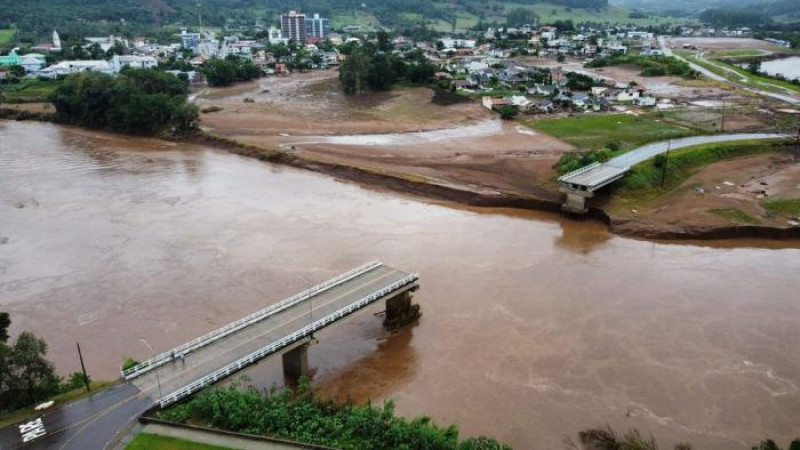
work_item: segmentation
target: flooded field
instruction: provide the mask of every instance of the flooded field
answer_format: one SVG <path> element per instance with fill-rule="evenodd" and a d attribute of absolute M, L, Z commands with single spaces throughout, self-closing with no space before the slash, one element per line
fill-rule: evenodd
<path fill-rule="evenodd" d="M 789 57 L 791 58 L 786 58 L 763 62 L 761 66 L 762 71 L 763 71 L 770 75 L 780 75 L 790 80 L 800 78 L 800 57 Z"/>
<path fill-rule="evenodd" d="M 420 323 L 392 336 L 383 332 L 377 306 L 322 334 L 310 354 L 315 386 L 328 395 L 359 400 L 393 398 L 401 415 L 429 415 L 439 422 L 455 422 L 466 435 L 490 434 L 521 449 L 558 449 L 581 428 L 609 424 L 620 429 L 634 427 L 654 435 L 664 448 L 678 441 L 692 442 L 697 449 L 745 449 L 767 436 L 785 443 L 797 436 L 800 419 L 800 307 L 797 300 L 800 251 L 795 244 L 767 241 L 668 244 L 624 239 L 610 235 L 600 223 L 566 221 L 555 215 L 510 211 L 469 210 L 361 188 L 317 175 L 262 163 L 210 149 L 30 123 L 0 122 L 0 308 L 12 312 L 13 334 L 27 328 L 45 337 L 61 374 L 78 370 L 75 342 L 80 341 L 89 372 L 96 379 L 113 378 L 124 355 L 145 359 L 150 351 L 138 340 L 144 337 L 160 352 L 374 258 L 420 275 L 422 288 L 415 297 L 424 311 Z M 280 382 L 279 361 L 267 360 L 246 373 L 254 384 Z"/>

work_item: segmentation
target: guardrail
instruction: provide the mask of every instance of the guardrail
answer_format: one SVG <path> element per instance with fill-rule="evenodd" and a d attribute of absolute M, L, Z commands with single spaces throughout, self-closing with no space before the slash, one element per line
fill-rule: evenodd
<path fill-rule="evenodd" d="M 247 366 L 299 341 L 308 337 L 315 332 L 386 296 L 407 286 L 414 284 L 419 278 L 417 274 L 410 274 L 386 287 L 364 297 L 302 328 L 211 373 L 159 399 L 159 404 L 163 408 L 172 404 L 238 371 Z"/>
<path fill-rule="evenodd" d="M 587 166 L 577 169 L 559 177 L 558 180 L 559 182 L 588 171 L 600 166 L 602 163 L 596 162 Z"/>
<path fill-rule="evenodd" d="M 128 381 L 171 361 L 175 357 L 182 356 L 225 337 L 233 333 L 293 306 L 313 296 L 330 289 L 383 265 L 380 261 L 373 261 L 305 290 L 295 295 L 240 319 L 164 353 L 158 355 L 126 370 L 121 370 L 122 377 Z"/>

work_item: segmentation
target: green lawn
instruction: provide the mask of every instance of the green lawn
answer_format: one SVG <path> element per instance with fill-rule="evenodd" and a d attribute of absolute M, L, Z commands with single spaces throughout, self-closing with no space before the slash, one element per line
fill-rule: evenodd
<path fill-rule="evenodd" d="M 611 144 L 616 144 L 624 151 L 647 143 L 669 139 L 688 136 L 696 134 L 693 130 L 663 122 L 644 116 L 636 116 L 625 114 L 587 114 L 582 116 L 555 119 L 533 120 L 522 121 L 529 127 L 561 139 L 582 149 L 599 149 L 607 147 Z"/>
<path fill-rule="evenodd" d="M 0 46 L 6 45 L 8 43 L 13 39 L 15 33 L 15 29 L 0 29 Z"/>
<path fill-rule="evenodd" d="M 162 436 L 152 434 L 140 433 L 126 446 L 126 450 L 208 450 L 230 450 L 226 447 L 222 447 L 199 443 L 176 438 Z"/>

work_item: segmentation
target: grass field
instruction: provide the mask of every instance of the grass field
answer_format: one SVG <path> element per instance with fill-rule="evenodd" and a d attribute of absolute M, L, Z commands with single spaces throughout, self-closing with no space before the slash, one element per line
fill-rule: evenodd
<path fill-rule="evenodd" d="M 533 9 L 539 17 L 540 23 L 546 24 L 561 20 L 571 20 L 576 23 L 583 22 L 604 22 L 622 24 L 633 24 L 644 26 L 666 24 L 684 24 L 691 21 L 684 18 L 673 18 L 652 16 L 645 18 L 629 18 L 630 11 L 624 8 L 612 6 L 600 11 L 578 8 L 573 8 L 545 3 L 503 2 L 503 13 L 483 17 L 458 9 L 448 2 L 435 2 L 440 9 L 453 11 L 457 16 L 456 29 L 463 29 L 472 28 L 482 19 L 484 23 L 496 23 L 501 24 L 505 23 L 505 14 L 511 9 L 518 8 Z M 453 23 L 442 20 L 438 20 L 428 26 L 439 31 L 451 31 Z M 421 18 L 403 17 L 412 20 L 421 20 Z M 413 14 L 405 15 L 403 16 L 413 16 Z"/>
<path fill-rule="evenodd" d="M 0 29 L 0 46 L 3 46 L 9 43 L 13 38 L 15 33 L 15 29 Z"/>
<path fill-rule="evenodd" d="M 62 82 L 54 80 L 37 80 L 39 79 L 29 80 L 27 79 L 15 84 L 3 85 L 1 89 L 6 102 L 11 103 L 36 103 L 45 102 L 47 98 Z"/>
<path fill-rule="evenodd" d="M 127 450 L 228 450 L 228 448 L 199 443 L 175 438 L 151 434 L 140 433 L 124 448 Z"/>
<path fill-rule="evenodd" d="M 763 202 L 764 208 L 771 212 L 786 215 L 792 217 L 800 217 L 800 199 L 771 199 Z"/>
<path fill-rule="evenodd" d="M 599 149 L 607 147 L 611 144 L 616 144 L 621 150 L 627 150 L 651 142 L 697 134 L 690 129 L 658 121 L 653 118 L 623 114 L 588 114 L 576 117 L 527 121 L 523 121 L 526 125 L 534 129 L 559 138 L 582 149 Z"/>

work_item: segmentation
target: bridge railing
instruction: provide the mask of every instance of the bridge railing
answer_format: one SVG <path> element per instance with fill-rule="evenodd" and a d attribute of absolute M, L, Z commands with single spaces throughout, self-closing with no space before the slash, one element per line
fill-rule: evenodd
<path fill-rule="evenodd" d="M 602 164 L 600 162 L 596 162 L 581 168 L 575 170 L 561 176 L 558 179 L 559 182 L 563 181 L 580 174 L 587 172 L 596 168 Z"/>
<path fill-rule="evenodd" d="M 295 295 L 240 319 L 164 353 L 158 355 L 126 370 L 121 371 L 122 376 L 127 380 L 132 379 L 171 361 L 175 357 L 186 354 L 216 341 L 264 319 L 287 309 L 313 296 L 337 286 L 381 266 L 382 262 L 373 261 L 303 291 Z"/>
<path fill-rule="evenodd" d="M 392 293 L 415 283 L 419 278 L 417 274 L 411 274 L 334 312 L 302 328 L 211 373 L 159 399 L 159 404 L 163 408 L 191 395 L 208 386 L 278 351 L 310 336 L 315 332 Z"/>

